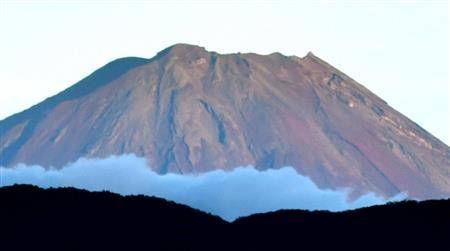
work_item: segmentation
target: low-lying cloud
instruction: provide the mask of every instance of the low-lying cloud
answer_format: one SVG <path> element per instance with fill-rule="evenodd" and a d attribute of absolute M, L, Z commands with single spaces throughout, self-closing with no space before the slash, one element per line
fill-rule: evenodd
<path fill-rule="evenodd" d="M 145 159 L 130 155 L 114 156 L 104 159 L 81 159 L 58 170 L 46 170 L 39 166 L 31 166 L 19 165 L 14 168 L 3 168 L 2 177 L 3 186 L 17 184 L 32 184 L 42 187 L 73 187 L 85 189 L 92 191 L 107 190 L 124 195 L 137 194 L 142 194 L 160 197 L 190 206 L 219 216 L 230 221 L 242 216 L 281 209 L 298 209 L 338 211 L 385 203 L 384 199 L 371 193 L 362 196 L 356 200 L 348 202 L 348 190 L 337 191 L 320 189 L 308 178 L 298 174 L 293 168 L 287 167 L 276 170 L 258 171 L 250 166 L 237 168 L 229 172 L 219 170 L 197 175 L 186 175 L 172 174 L 160 175 L 150 170 Z M 404 199 L 405 195 L 401 194 L 390 199 L 395 200 Z"/>

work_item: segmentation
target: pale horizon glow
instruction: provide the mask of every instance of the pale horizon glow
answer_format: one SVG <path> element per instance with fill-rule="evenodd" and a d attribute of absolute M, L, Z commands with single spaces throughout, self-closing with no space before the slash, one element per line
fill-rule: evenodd
<path fill-rule="evenodd" d="M 219 1 L 192 0 L 188 1 L 100 1 L 18 1 L 0 0 L 0 69 L 0 120 L 21 111 L 67 88 L 105 64 L 117 58 L 132 56 L 151 58 L 159 51 L 176 43 L 195 44 L 220 53 L 253 52 L 261 54 L 269 54 L 275 52 L 303 57 L 309 51 L 330 63 L 378 95 L 392 106 L 448 145 L 450 144 L 450 120 L 448 60 L 448 1 L 284 1 Z"/>

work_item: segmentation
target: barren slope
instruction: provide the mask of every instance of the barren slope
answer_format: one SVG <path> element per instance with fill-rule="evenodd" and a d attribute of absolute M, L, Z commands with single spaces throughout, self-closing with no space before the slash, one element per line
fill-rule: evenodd
<path fill-rule="evenodd" d="M 347 76 L 310 53 L 303 58 L 293 56 L 289 57 L 276 53 L 268 55 L 246 54 L 220 54 L 207 51 L 200 47 L 183 44 L 177 44 L 162 51 L 152 59 L 124 58 L 110 63 L 69 89 L 21 113 L 12 116 L 0 122 L 3 143 L 0 147 L 3 165 L 10 166 L 21 163 L 60 167 L 81 157 L 106 157 L 112 154 L 134 153 L 148 158 L 152 167 L 159 172 L 197 173 L 215 169 L 229 169 L 242 165 L 253 165 L 261 169 L 292 166 L 322 187 L 332 188 L 349 187 L 356 189 L 356 194 L 372 190 L 388 197 L 404 190 L 418 198 L 450 196 L 450 148 L 391 107 L 387 103 Z"/>

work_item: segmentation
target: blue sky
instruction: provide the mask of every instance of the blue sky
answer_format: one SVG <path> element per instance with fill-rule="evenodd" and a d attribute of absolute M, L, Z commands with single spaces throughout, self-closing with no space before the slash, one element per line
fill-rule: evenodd
<path fill-rule="evenodd" d="M 130 56 L 151 57 L 169 45 L 180 42 L 202 45 L 209 50 L 225 53 L 240 52 L 252 52 L 267 54 L 277 51 L 287 55 L 303 56 L 310 50 L 373 91 L 395 108 L 419 124 L 446 143 L 450 144 L 449 80 L 448 69 L 448 5 L 447 1 L 276 1 L 208 1 L 204 0 L 188 1 L 173 0 L 163 1 L 102 1 L 98 0 L 58 1 L 19 1 L 1 0 L 0 8 L 0 119 L 22 110 L 68 87 L 106 63 L 116 58 Z"/>

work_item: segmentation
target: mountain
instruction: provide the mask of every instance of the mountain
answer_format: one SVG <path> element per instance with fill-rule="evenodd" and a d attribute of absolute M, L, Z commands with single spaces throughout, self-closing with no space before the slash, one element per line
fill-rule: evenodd
<path fill-rule="evenodd" d="M 160 52 L 152 59 L 132 58 L 118 59 L 104 66 L 68 89 L 22 112 L 0 121 L 0 129 L 3 141 L 0 147 L 1 164 L 8 167 L 21 163 L 59 168 L 82 157 L 101 157 L 131 153 L 148 158 L 151 167 L 160 173 L 199 173 L 217 169 L 229 170 L 242 165 L 252 165 L 261 170 L 292 165 L 300 174 L 310 177 L 319 187 L 335 189 L 345 187 L 353 188 L 355 196 L 371 190 L 386 197 L 405 191 L 414 198 L 437 198 L 450 196 L 450 148 L 416 124 L 392 108 L 384 101 L 352 79 L 311 53 L 302 58 L 280 54 L 260 55 L 251 53 L 223 54 L 207 51 L 201 47 L 184 44 L 177 44 Z"/>
<path fill-rule="evenodd" d="M 219 218 L 185 206 L 157 198 L 142 196 L 122 196 L 107 192 L 91 192 L 71 188 L 45 189 L 27 185 L 0 187 L 1 214 L 0 242 L 3 250 L 193 250 L 279 250 L 306 249 L 322 250 L 337 249 L 353 250 L 370 249 L 390 250 L 395 248 L 399 250 L 445 250 L 450 232 L 450 200 L 414 201 L 407 201 L 337 213 L 322 211 L 284 210 L 241 218 L 231 223 L 223 221 Z"/>

